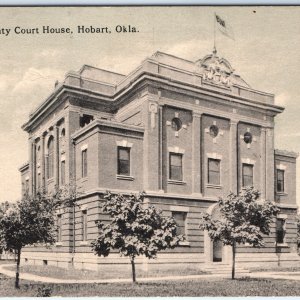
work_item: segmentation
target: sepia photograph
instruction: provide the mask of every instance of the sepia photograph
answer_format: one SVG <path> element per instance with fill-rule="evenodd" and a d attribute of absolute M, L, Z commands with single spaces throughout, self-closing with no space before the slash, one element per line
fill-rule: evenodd
<path fill-rule="evenodd" d="M 1 46 L 0 69 L 0 297 L 193 297 L 300 296 L 300 164 L 299 160 L 300 140 L 300 6 L 174 6 L 0 7 L 0 36 Z"/>

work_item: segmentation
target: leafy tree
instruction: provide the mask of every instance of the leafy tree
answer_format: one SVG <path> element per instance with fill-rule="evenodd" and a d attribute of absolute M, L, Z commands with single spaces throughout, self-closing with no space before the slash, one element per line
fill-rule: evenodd
<path fill-rule="evenodd" d="M 258 200 L 260 193 L 252 187 L 248 187 L 243 189 L 238 195 L 231 193 L 224 199 L 219 199 L 217 209 L 219 209 L 220 215 L 217 219 L 208 214 L 204 214 L 201 219 L 200 228 L 207 231 L 212 241 L 221 241 L 224 245 L 228 245 L 232 246 L 232 279 L 235 279 L 235 263 L 236 245 L 248 243 L 254 247 L 264 247 L 263 235 L 269 235 L 270 231 L 270 225 L 273 221 L 273 217 L 278 213 L 279 209 L 269 201 L 260 202 Z"/>
<path fill-rule="evenodd" d="M 103 207 L 103 212 L 108 213 L 111 218 L 111 222 L 105 225 L 100 221 L 95 221 L 100 231 L 97 239 L 92 244 L 93 251 L 99 256 L 108 256 L 111 250 L 115 249 L 123 256 L 129 257 L 132 268 L 132 281 L 136 283 L 135 258 L 141 254 L 150 259 L 154 259 L 159 251 L 176 247 L 183 238 L 182 234 L 179 237 L 176 233 L 176 223 L 173 218 L 163 216 L 162 213 L 153 206 L 147 207 L 143 204 L 144 194 L 125 196 L 120 194 L 116 195 L 107 192 L 104 197 L 105 201 Z"/>
<path fill-rule="evenodd" d="M 54 210 L 57 202 L 52 198 L 47 197 L 45 193 L 38 193 L 36 197 L 31 197 L 27 195 L 22 200 L 12 204 L 7 202 L 1 205 L 0 214 L 0 243 L 2 248 L 8 251 L 14 251 L 17 256 L 16 276 L 15 287 L 19 289 L 19 276 L 21 252 L 23 247 L 37 243 L 53 244 L 55 241 L 56 231 Z"/>
<path fill-rule="evenodd" d="M 49 246 L 55 242 L 57 234 L 56 217 L 56 213 L 58 209 L 67 210 L 72 209 L 73 213 L 73 229 L 75 229 L 75 207 L 80 205 L 76 203 L 79 194 L 72 178 L 69 183 L 59 188 L 56 186 L 52 191 L 47 194 L 44 188 L 39 189 L 35 196 L 26 193 L 21 201 L 14 203 L 5 202 L 0 204 L 0 249 L 11 252 L 16 254 L 17 258 L 15 287 L 19 289 L 19 276 L 21 252 L 23 247 L 39 243 Z M 73 253 L 75 246 L 75 238 L 73 244 Z"/>
<path fill-rule="evenodd" d="M 296 218 L 297 222 L 297 246 L 299 252 L 300 244 L 300 215 L 297 215 L 297 220 Z"/>

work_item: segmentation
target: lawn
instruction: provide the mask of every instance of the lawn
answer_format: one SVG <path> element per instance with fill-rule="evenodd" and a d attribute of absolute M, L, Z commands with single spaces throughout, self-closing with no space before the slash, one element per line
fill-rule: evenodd
<path fill-rule="evenodd" d="M 82 279 L 87 280 L 100 279 L 131 278 L 131 267 L 130 265 L 122 267 L 122 269 L 110 266 L 103 266 L 99 272 L 88 270 L 71 269 L 65 268 L 60 268 L 52 266 L 28 265 L 23 265 L 20 269 L 20 273 L 28 273 L 40 276 L 62 279 Z M 150 277 L 177 275 L 194 275 L 209 274 L 196 265 L 185 266 L 184 268 L 174 267 L 168 267 L 162 266 L 159 268 L 156 267 L 154 268 L 150 266 L 148 271 L 143 270 L 140 266 L 137 266 L 137 278 Z M 5 270 L 6 269 L 14 271 L 16 266 L 5 266 Z"/>
<path fill-rule="evenodd" d="M 154 296 L 242 296 L 300 296 L 300 282 L 284 280 L 252 279 L 246 278 L 237 280 L 223 279 L 206 280 L 166 281 L 153 282 L 133 284 L 129 283 L 97 284 L 49 284 L 45 285 L 37 283 L 30 283 L 25 281 L 21 281 L 21 286 L 20 290 L 14 290 L 14 279 L 0 275 L 0 289 L 1 297 L 17 296 L 32 297 L 38 295 L 38 290 L 44 287 L 50 288 L 52 292 L 51 296 L 61 296 L 65 297 L 74 296 L 91 296 L 106 297 L 110 296 L 117 297 L 123 296 L 130 297 L 137 296 L 141 297 Z"/>
<path fill-rule="evenodd" d="M 300 272 L 300 266 L 298 265 L 294 265 L 296 266 L 275 266 L 254 268 L 250 268 L 248 269 L 252 272 Z"/>

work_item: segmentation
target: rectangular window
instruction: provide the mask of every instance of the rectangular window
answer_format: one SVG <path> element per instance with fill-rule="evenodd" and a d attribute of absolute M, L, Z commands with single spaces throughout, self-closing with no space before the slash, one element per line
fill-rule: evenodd
<path fill-rule="evenodd" d="M 209 158 L 208 161 L 208 184 L 219 185 L 220 185 L 220 160 L 218 159 L 213 159 Z"/>
<path fill-rule="evenodd" d="M 51 153 L 50 152 L 46 158 L 47 168 L 47 178 L 49 179 L 53 177 L 54 175 L 54 156 L 52 152 Z"/>
<path fill-rule="evenodd" d="M 182 163 L 182 154 L 180 154 L 170 153 L 169 160 L 169 179 L 174 180 L 181 181 L 183 180 Z"/>
<path fill-rule="evenodd" d="M 87 167 L 88 169 L 87 162 L 87 149 L 83 150 L 81 154 L 82 156 L 82 177 L 87 177 Z"/>
<path fill-rule="evenodd" d="M 65 161 L 63 161 L 65 160 L 61 161 L 61 184 L 64 185 L 65 183 Z"/>
<path fill-rule="evenodd" d="M 82 213 L 82 241 L 87 241 L 87 210 L 83 210 Z"/>
<path fill-rule="evenodd" d="M 284 170 L 281 170 L 277 169 L 277 192 L 284 192 Z"/>
<path fill-rule="evenodd" d="M 62 215 L 57 215 L 57 242 L 61 242 L 62 230 Z"/>
<path fill-rule="evenodd" d="M 285 241 L 285 219 L 277 219 L 276 222 L 276 242 L 279 244 L 283 244 Z"/>
<path fill-rule="evenodd" d="M 177 225 L 177 229 L 176 232 L 179 236 L 180 235 L 186 234 L 186 218 L 187 214 L 186 212 L 182 212 L 174 211 L 176 212 L 172 212 L 172 216 L 174 219 Z"/>
<path fill-rule="evenodd" d="M 122 147 L 118 147 L 118 175 L 125 175 L 129 176 L 130 174 L 130 148 Z"/>
<path fill-rule="evenodd" d="M 243 164 L 242 167 L 242 183 L 243 187 L 252 186 L 253 186 L 253 165 L 247 164 Z"/>

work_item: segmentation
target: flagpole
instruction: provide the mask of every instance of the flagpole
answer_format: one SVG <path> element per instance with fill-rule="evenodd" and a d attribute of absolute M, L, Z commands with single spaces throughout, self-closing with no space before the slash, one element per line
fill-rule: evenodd
<path fill-rule="evenodd" d="M 214 51 L 216 51 L 216 13 L 214 13 Z"/>

